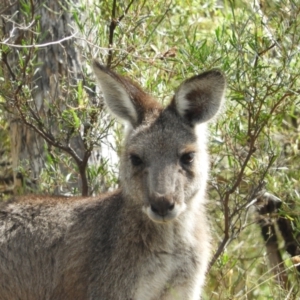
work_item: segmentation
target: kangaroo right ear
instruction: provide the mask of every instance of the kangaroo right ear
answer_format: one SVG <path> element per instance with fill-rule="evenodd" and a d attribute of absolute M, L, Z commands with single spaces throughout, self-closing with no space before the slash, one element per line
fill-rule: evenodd
<path fill-rule="evenodd" d="M 147 94 L 135 83 L 129 79 L 119 75 L 102 65 L 97 60 L 93 60 L 93 69 L 104 96 L 104 99 L 108 107 L 115 115 L 123 120 L 129 122 L 134 128 L 143 121 L 146 111 L 160 107 L 160 105 Z"/>
<path fill-rule="evenodd" d="M 216 115 L 220 108 L 223 102 L 226 83 L 225 78 L 219 70 L 212 70 L 190 78 L 182 83 L 175 94 L 172 104 L 174 104 L 179 115 L 189 123 L 193 125 L 200 123 L 206 122 Z"/>

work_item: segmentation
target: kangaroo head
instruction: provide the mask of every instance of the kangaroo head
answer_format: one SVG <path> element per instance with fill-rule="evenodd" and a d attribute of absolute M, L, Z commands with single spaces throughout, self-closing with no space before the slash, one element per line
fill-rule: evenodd
<path fill-rule="evenodd" d="M 156 222 L 167 222 L 176 218 L 189 208 L 194 209 L 203 202 L 209 164 L 206 148 L 206 122 L 216 115 L 220 108 L 223 100 L 225 85 L 225 79 L 219 70 L 209 71 L 193 77 L 183 82 L 179 87 L 169 105 L 164 108 L 132 81 L 113 72 L 94 61 L 93 68 L 103 93 L 105 101 L 111 112 L 128 124 L 128 129 L 123 154 L 121 158 L 120 178 L 123 191 L 130 205 L 140 206 L 142 211 L 147 214 L 150 219 Z"/>

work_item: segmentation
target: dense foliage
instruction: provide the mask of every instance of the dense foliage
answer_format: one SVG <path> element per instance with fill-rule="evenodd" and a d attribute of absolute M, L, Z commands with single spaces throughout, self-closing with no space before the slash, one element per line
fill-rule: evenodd
<path fill-rule="evenodd" d="M 297 299 L 299 295 L 299 274 L 293 264 L 299 262 L 295 256 L 292 260 L 279 220 L 286 221 L 292 239 L 299 251 L 300 221 L 300 127 L 299 123 L 300 81 L 300 4 L 299 0 L 267 1 L 218 1 L 180 0 L 142 1 L 115 0 L 95 1 L 79 0 L 65 5 L 72 20 L 71 35 L 65 37 L 71 39 L 80 55 L 82 76 L 75 87 L 63 75 L 58 84 L 68 91 L 62 105 L 54 101 L 47 106 L 47 112 L 41 119 L 32 100 L 35 88 L 33 77 L 39 65 L 35 55 L 43 44 L 44 33 L 41 29 L 41 16 L 35 14 L 36 9 L 34 1 L 21 1 L 20 23 L 15 26 L 24 31 L 24 39 L 12 42 L 11 38 L 4 34 L 0 35 L 2 64 L 0 72 L 0 85 L 1 119 L 0 144 L 4 143 L 2 131 L 7 129 L 6 121 L 11 113 L 33 128 L 45 132 L 47 145 L 57 149 L 46 152 L 47 159 L 39 181 L 40 191 L 52 193 L 58 185 L 63 185 L 66 192 L 70 180 L 77 175 L 81 166 L 65 147 L 64 141 L 80 134 L 86 150 L 92 155 L 100 146 L 101 154 L 100 164 L 88 163 L 84 169 L 89 181 L 89 193 L 96 193 L 117 185 L 117 173 L 114 163 L 110 165 L 107 160 L 108 151 L 102 151 L 106 144 L 119 153 L 121 137 L 120 126 L 108 119 L 96 94 L 90 63 L 93 57 L 135 80 L 165 104 L 171 96 L 181 79 L 211 68 L 220 68 L 226 75 L 228 83 L 227 102 L 222 115 L 211 127 L 211 176 L 209 184 L 209 208 L 214 237 L 213 242 L 215 252 L 207 282 L 205 299 Z M 285 267 L 273 267 L 265 245 L 275 237 L 278 239 L 273 243 L 277 249 Z M 13 79 L 7 70 L 9 65 L 6 59 L 12 53 L 18 58 Z M 52 141 L 47 139 L 53 133 L 50 129 L 54 118 L 58 127 Z M 265 210 L 265 201 L 269 204 L 269 198 L 278 204 L 275 209 Z M 261 234 L 265 227 L 269 230 L 269 239 L 264 240 Z M 22 162 L 18 171 L 26 173 L 26 162 Z M 63 164 L 66 172 L 57 172 L 59 164 Z M 8 19 L 4 9 L 0 8 L 2 18 Z M 79 193 L 78 189 L 71 188 L 68 193 Z M 52 119 L 44 119 L 50 113 Z"/>

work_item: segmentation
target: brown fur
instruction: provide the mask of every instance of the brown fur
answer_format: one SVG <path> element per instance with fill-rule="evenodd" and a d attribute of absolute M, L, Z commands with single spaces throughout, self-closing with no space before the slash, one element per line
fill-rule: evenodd
<path fill-rule="evenodd" d="M 220 72 L 212 71 L 189 79 L 180 86 L 171 103 L 165 110 L 135 84 L 94 62 L 94 71 L 104 94 L 107 105 L 113 113 L 126 121 L 128 126 L 120 170 L 121 188 L 112 193 L 97 197 L 81 198 L 37 196 L 33 195 L 16 198 L 0 205 L 0 300 L 53 300 L 84 300 L 90 299 L 113 300 L 136 300 L 199 299 L 210 255 L 210 237 L 205 208 L 205 192 L 208 170 L 208 158 L 206 148 L 206 121 L 216 114 L 222 103 L 225 81 Z"/>

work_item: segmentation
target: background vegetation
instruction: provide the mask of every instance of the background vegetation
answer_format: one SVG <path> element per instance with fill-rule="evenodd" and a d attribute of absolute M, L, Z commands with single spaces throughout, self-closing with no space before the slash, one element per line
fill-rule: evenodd
<path fill-rule="evenodd" d="M 116 153 L 120 150 L 122 137 L 120 125 L 107 117 L 90 68 L 92 58 L 97 57 L 105 64 L 135 80 L 165 104 L 182 79 L 212 68 L 220 68 L 226 75 L 228 83 L 227 102 L 223 113 L 211 127 L 210 151 L 212 155 L 209 188 L 209 210 L 213 234 L 214 253 L 203 299 L 299 299 L 300 183 L 300 128 L 299 123 L 300 81 L 300 4 L 299 0 L 245 1 L 160 0 L 156 1 L 113 0 L 95 1 L 81 0 L 73 2 L 62 1 L 59 9 L 71 17 L 60 42 L 46 40 L 47 34 L 43 29 L 43 9 L 52 10 L 50 2 L 20 0 L 18 15 L 8 14 L 9 6 L 1 7 L 2 29 L 0 33 L 0 53 L 2 61 L 0 72 L 0 137 L 1 173 L 0 180 L 2 196 L 17 188 L 10 178 L 22 178 L 20 193 L 33 189 L 43 193 L 94 194 L 116 187 L 118 182 Z M 34 95 L 38 88 L 35 74 L 43 63 L 38 58 L 39 53 L 55 43 L 59 52 L 71 46 L 76 49 L 80 63 L 80 73 L 74 81 L 69 74 L 59 77 L 58 84 L 62 97 L 52 97 L 41 110 Z M 16 120 L 38 132 L 44 139 L 42 166 L 38 177 L 31 178 L 30 161 L 19 158 L 18 167 L 10 168 L 9 140 L 11 124 Z M 5 31 L 3 26 L 14 19 L 14 30 L 22 32 L 21 39 L 13 39 L 12 31 Z M 79 137 L 82 147 L 76 149 L 74 140 Z"/>

